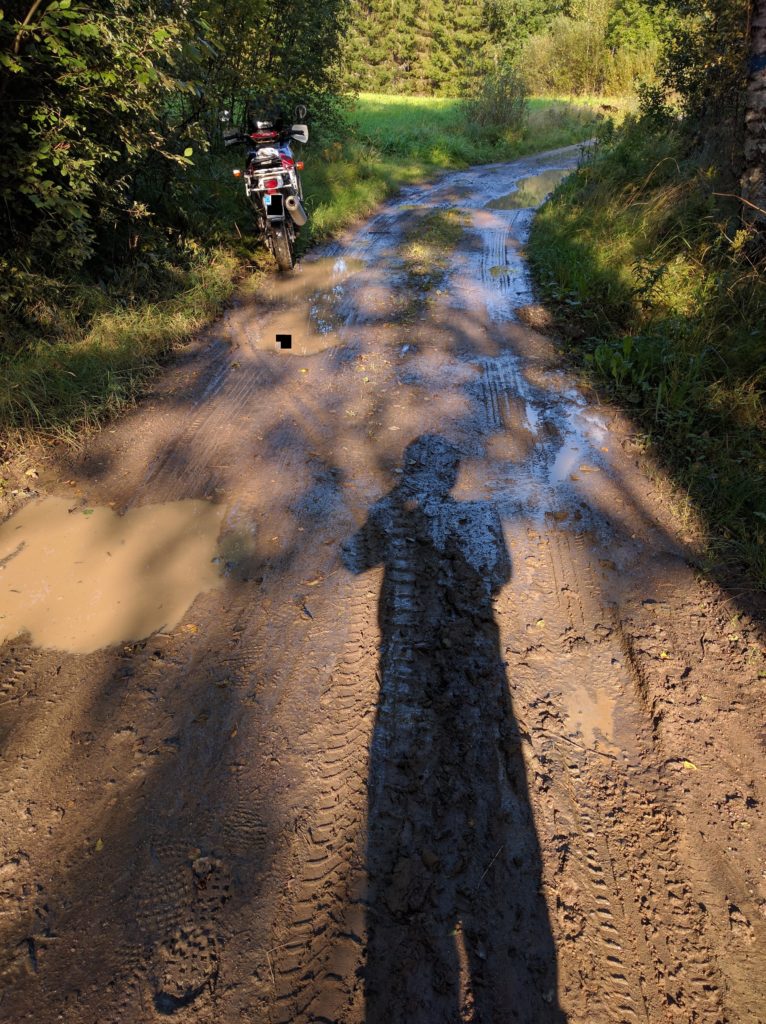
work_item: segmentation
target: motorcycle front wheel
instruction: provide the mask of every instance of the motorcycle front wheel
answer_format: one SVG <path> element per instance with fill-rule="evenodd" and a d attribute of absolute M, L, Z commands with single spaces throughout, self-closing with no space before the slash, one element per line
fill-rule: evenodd
<path fill-rule="evenodd" d="M 293 269 L 295 263 L 294 252 L 294 242 L 288 227 L 280 225 L 271 228 L 271 232 L 272 250 L 280 271 L 288 271 Z"/>

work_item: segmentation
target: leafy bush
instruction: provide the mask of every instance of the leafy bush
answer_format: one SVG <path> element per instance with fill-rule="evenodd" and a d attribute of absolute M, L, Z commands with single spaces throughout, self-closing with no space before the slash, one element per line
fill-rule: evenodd
<path fill-rule="evenodd" d="M 484 135 L 499 139 L 512 133 L 521 133 L 526 123 L 529 112 L 529 93 L 519 73 L 513 67 L 505 67 L 494 70 L 486 76 L 477 95 L 465 104 L 465 115 L 469 124 L 477 127 Z"/>
<path fill-rule="evenodd" d="M 570 7 L 571 13 L 550 18 L 545 29 L 529 37 L 521 49 L 518 62 L 526 84 L 531 91 L 546 94 L 554 93 L 623 95 L 633 92 L 637 82 L 653 80 L 660 49 L 660 38 L 667 20 L 662 9 L 651 11 L 643 0 L 597 0 L 592 6 L 582 3 Z"/>
<path fill-rule="evenodd" d="M 0 246 L 1 299 L 14 302 L 26 296 L 28 276 L 40 271 L 53 276 L 82 268 L 106 239 L 111 249 L 118 233 L 121 245 L 128 250 L 148 213 L 136 199 L 132 179 L 137 166 L 153 167 L 155 175 L 163 175 L 162 168 L 188 164 L 192 150 L 172 131 L 164 114 L 167 97 L 188 87 L 173 76 L 172 65 L 180 54 L 187 28 L 156 12 L 150 4 L 119 0 L 94 6 L 71 0 L 53 0 L 28 22 L 12 19 L 12 8 L 0 14 L 0 90 L 4 104 L 15 112 L 0 124 L 0 194 L 4 224 Z"/>

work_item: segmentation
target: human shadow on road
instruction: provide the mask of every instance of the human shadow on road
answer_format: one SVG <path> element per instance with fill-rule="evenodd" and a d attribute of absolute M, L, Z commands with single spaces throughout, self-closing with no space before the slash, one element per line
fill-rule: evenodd
<path fill-rule="evenodd" d="M 400 484 L 373 506 L 364 525 L 344 547 L 344 565 L 357 574 L 382 564 L 384 572 L 379 608 L 381 636 L 379 705 L 371 747 L 369 782 L 367 957 L 365 972 L 366 1024 L 456 1024 L 467 1019 L 479 1024 L 563 1022 L 557 1002 L 555 950 L 541 885 L 540 856 L 528 795 L 519 735 L 514 721 L 492 605 L 493 595 L 512 577 L 498 512 L 487 502 L 460 502 L 451 496 L 459 465 L 458 451 L 442 437 L 425 434 L 407 446 Z"/>

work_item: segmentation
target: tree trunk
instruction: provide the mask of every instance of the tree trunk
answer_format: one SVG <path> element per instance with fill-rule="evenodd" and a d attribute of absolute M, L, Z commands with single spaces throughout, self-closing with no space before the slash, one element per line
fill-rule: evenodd
<path fill-rule="evenodd" d="M 745 165 L 742 181 L 742 194 L 745 201 L 743 212 L 745 219 L 762 229 L 766 229 L 766 0 L 752 0 L 750 30 L 750 56 L 746 102 L 744 155 Z"/>

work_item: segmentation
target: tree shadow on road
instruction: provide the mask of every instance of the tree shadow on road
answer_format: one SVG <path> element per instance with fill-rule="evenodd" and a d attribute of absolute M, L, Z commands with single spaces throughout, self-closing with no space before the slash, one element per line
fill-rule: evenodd
<path fill-rule="evenodd" d="M 469 1019 L 479 1024 L 563 1022 L 557 1001 L 555 950 L 541 885 L 540 853 L 529 801 L 525 770 L 491 603 L 494 595 L 512 577 L 498 512 L 487 502 L 459 502 L 450 496 L 459 468 L 459 452 L 440 436 L 423 435 L 407 447 L 400 484 L 373 506 L 364 525 L 344 547 L 344 563 L 356 574 L 382 564 L 384 573 L 379 609 L 381 636 L 380 673 L 381 692 L 371 750 L 369 789 L 366 1024 L 438 1024 Z"/>

